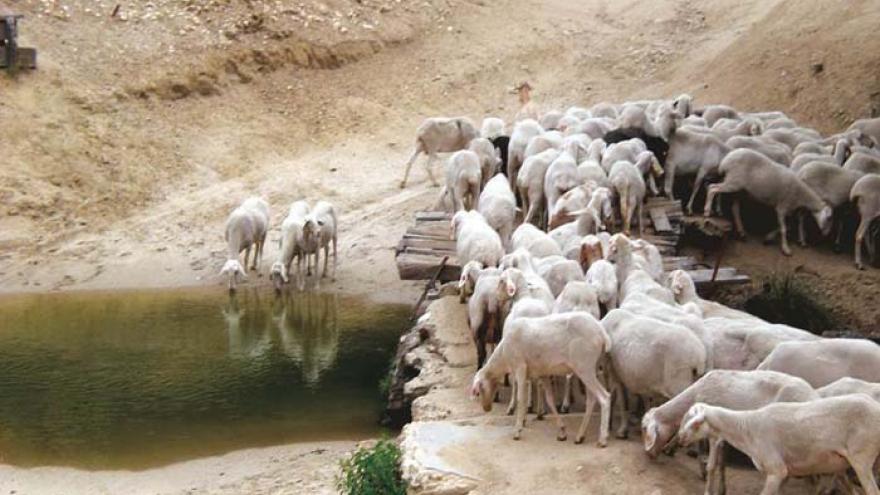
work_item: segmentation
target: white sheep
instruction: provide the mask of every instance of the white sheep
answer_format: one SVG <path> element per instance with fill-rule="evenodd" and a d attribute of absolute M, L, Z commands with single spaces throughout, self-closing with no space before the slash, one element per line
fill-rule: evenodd
<path fill-rule="evenodd" d="M 525 250 L 532 256 L 540 258 L 557 255 L 563 255 L 560 246 L 546 233 L 529 223 L 522 223 L 514 232 L 511 237 L 510 247 L 512 252 L 522 249 Z"/>
<path fill-rule="evenodd" d="M 867 395 L 876 401 L 880 403 L 880 383 L 870 382 L 850 377 L 843 377 L 823 387 L 818 388 L 816 391 L 820 397 L 826 398 L 852 394 L 863 394 Z"/>
<path fill-rule="evenodd" d="M 235 290 L 239 278 L 246 279 L 246 272 L 239 259 L 241 251 L 245 251 L 244 265 L 247 267 L 252 245 L 254 249 L 254 256 L 251 270 L 257 270 L 268 228 L 269 218 L 268 204 L 262 199 L 257 197 L 253 197 L 246 200 L 230 214 L 226 222 L 224 239 L 227 243 L 227 260 L 221 270 L 220 275 L 228 274 L 228 285 L 230 292 Z"/>
<path fill-rule="evenodd" d="M 735 410 L 752 410 L 776 402 L 806 402 L 820 397 L 805 380 L 782 373 L 767 371 L 712 370 L 663 405 L 651 409 L 643 416 L 641 424 L 644 449 L 651 458 L 656 457 L 673 439 L 680 427 L 683 417 L 695 403 L 703 403 Z M 710 439 L 705 493 L 722 493 L 724 488 L 723 442 L 716 439 Z M 713 491 L 716 483 L 720 485 L 721 490 Z"/>
<path fill-rule="evenodd" d="M 816 161 L 807 164 L 797 171 L 797 177 L 813 190 L 825 203 L 833 209 L 838 208 L 850 202 L 850 195 L 854 185 L 864 174 L 857 171 L 845 169 L 832 163 Z M 804 215 L 800 215 L 799 220 L 799 239 L 802 246 L 806 245 L 805 236 Z M 844 222 L 838 221 L 835 246 L 840 246 Z"/>
<path fill-rule="evenodd" d="M 548 229 L 552 230 L 566 223 L 573 221 L 576 217 L 570 213 L 586 208 L 591 198 L 592 193 L 596 186 L 595 183 L 585 183 L 568 191 L 559 197 L 553 208 L 553 212 L 550 216 L 548 224 Z"/>
<path fill-rule="evenodd" d="M 745 191 L 758 201 L 775 209 L 780 232 L 782 252 L 786 255 L 792 255 L 787 241 L 786 216 L 801 207 L 807 208 L 814 216 L 823 236 L 830 232 L 832 210 L 814 191 L 802 181 L 788 168 L 774 162 L 756 151 L 745 149 L 739 149 L 731 152 L 721 161 L 720 170 L 724 177 L 721 183 L 709 186 L 705 206 L 705 216 L 710 216 L 713 199 L 719 193 L 730 193 Z M 733 209 L 735 226 L 741 235 L 745 235 L 739 213 L 739 202 L 735 200 Z"/>
<path fill-rule="evenodd" d="M 478 208 L 481 185 L 483 181 L 480 157 L 474 152 L 470 150 L 464 150 L 453 153 L 447 162 L 445 175 L 446 184 L 441 194 L 450 196 L 453 209 L 453 213 L 462 210 L 473 210 Z"/>
<path fill-rule="evenodd" d="M 487 222 L 499 235 L 505 249 L 509 249 L 517 211 L 516 201 L 513 193 L 510 189 L 508 180 L 504 175 L 499 173 L 489 180 L 480 194 L 478 211 L 483 215 Z"/>
<path fill-rule="evenodd" d="M 815 130 L 799 127 L 793 128 L 777 128 L 767 130 L 761 135 L 785 144 L 792 149 L 796 148 L 798 144 L 805 142 L 818 141 L 822 139 L 821 135 Z"/>
<path fill-rule="evenodd" d="M 458 284 L 457 286 L 459 294 L 460 303 L 464 304 L 473 293 L 477 280 L 483 272 L 484 268 L 483 264 L 480 261 L 472 260 L 462 266 Z"/>
<path fill-rule="evenodd" d="M 872 469 L 880 452 L 880 435 L 875 434 L 880 420 L 880 405 L 865 395 L 857 394 L 801 402 L 783 402 L 770 404 L 756 410 L 740 411 L 698 403 L 689 409 L 682 421 L 683 425 L 678 433 L 679 442 L 685 446 L 705 438 L 719 438 L 748 455 L 761 472 L 767 476 L 761 495 L 776 495 L 787 477 L 840 473 L 852 466 L 866 495 L 880 495 Z"/>
<path fill-rule="evenodd" d="M 505 135 L 505 123 L 503 119 L 495 117 L 487 117 L 483 119 L 480 130 L 480 137 L 492 140 L 498 137 Z"/>
<path fill-rule="evenodd" d="M 758 319 L 718 317 L 708 317 L 703 320 L 703 328 L 711 342 L 713 366 L 717 369 L 751 370 L 757 368 L 777 346 L 785 342 L 799 341 L 810 342 L 821 338 L 803 330 L 779 324 L 771 324 Z"/>
<path fill-rule="evenodd" d="M 633 249 L 632 251 L 636 266 L 648 273 L 655 281 L 659 282 L 664 274 L 663 260 L 659 250 L 655 245 L 642 239 L 636 239 L 631 241 Z"/>
<path fill-rule="evenodd" d="M 585 208 L 581 210 L 570 212 L 575 218 L 575 222 L 564 224 L 550 231 L 548 235 L 560 246 L 564 255 L 570 259 L 577 259 L 580 249 L 580 240 L 583 236 L 596 233 L 605 228 L 604 221 L 611 217 L 611 192 L 605 188 L 596 188 L 592 193 L 590 200 Z"/>
<path fill-rule="evenodd" d="M 451 223 L 453 238 L 456 242 L 456 251 L 459 262 L 463 265 L 473 260 L 478 261 L 487 267 L 498 266 L 501 258 L 504 254 L 501 238 L 498 234 L 487 222 L 483 215 L 476 211 L 459 211 L 453 217 Z"/>
<path fill-rule="evenodd" d="M 400 184 L 401 189 L 405 187 L 411 167 L 420 153 L 428 154 L 428 160 L 425 164 L 426 171 L 432 183 L 437 187 L 438 184 L 432 173 L 431 166 L 438 153 L 452 152 L 464 149 L 469 145 L 470 141 L 478 136 L 475 126 L 471 120 L 465 117 L 446 118 L 442 117 L 425 119 L 416 131 L 416 140 L 414 150 L 405 167 L 405 175 Z"/>
<path fill-rule="evenodd" d="M 873 382 L 880 382 L 880 345 L 864 339 L 841 339 L 823 339 L 812 341 L 786 342 L 778 344 L 757 368 L 760 369 L 778 371 L 803 378 L 814 387 L 821 387 L 847 376 Z"/>
<path fill-rule="evenodd" d="M 555 130 L 559 128 L 559 124 L 562 117 L 563 117 L 563 113 L 557 110 L 551 110 L 546 112 L 538 118 L 539 123 L 544 129 L 551 130 Z"/>
<path fill-rule="evenodd" d="M 733 319 L 741 319 L 759 321 L 764 321 L 746 312 L 734 309 L 719 303 L 701 298 L 697 293 L 695 285 L 691 276 L 685 270 L 675 270 L 669 273 L 668 282 L 669 287 L 677 303 L 683 305 L 689 303 L 694 303 L 700 310 L 704 318 L 710 318 L 717 317 Z"/>
<path fill-rule="evenodd" d="M 871 222 L 880 216 L 880 176 L 873 174 L 869 174 L 861 178 L 854 184 L 850 194 L 850 200 L 855 204 L 860 216 L 860 222 L 855 235 L 855 263 L 858 269 L 864 269 L 862 261 L 862 245 L 868 232 Z M 868 236 L 868 246 L 873 247 L 872 237 Z"/>
<path fill-rule="evenodd" d="M 480 186 L 485 186 L 486 182 L 498 172 L 501 164 L 501 160 L 500 153 L 489 139 L 481 137 L 472 140 L 467 148 L 479 157 L 482 181 Z"/>
<path fill-rule="evenodd" d="M 306 258 L 307 274 L 310 274 L 309 261 L 309 255 L 314 254 L 315 271 L 317 275 L 320 258 L 320 249 L 324 250 L 324 265 L 321 277 L 327 277 L 330 243 L 333 247 L 333 279 L 335 279 L 337 262 L 338 227 L 337 215 L 334 206 L 326 201 L 319 201 L 309 212 L 303 225 L 303 252 Z"/>
<path fill-rule="evenodd" d="M 646 187 L 643 177 L 645 172 L 653 163 L 653 154 L 646 151 L 639 155 L 638 162 L 618 161 L 612 167 L 609 173 L 609 180 L 619 200 L 619 204 L 622 220 L 624 233 L 629 236 L 633 214 L 637 212 L 637 217 L 639 224 L 639 234 L 644 235 L 644 221 L 642 204 L 646 194 Z"/>
<path fill-rule="evenodd" d="M 607 445 L 610 416 L 610 395 L 597 378 L 597 367 L 604 354 L 612 349 L 612 343 L 603 327 L 595 318 L 584 312 L 574 312 L 535 318 L 509 318 L 505 325 L 503 338 L 484 366 L 475 374 L 471 390 L 472 396 L 480 398 L 484 410 L 490 412 L 497 385 L 507 373 L 513 373 L 517 386 L 517 406 L 514 439 L 519 439 L 525 423 L 526 381 L 531 377 L 544 379 L 546 397 L 559 429 L 558 440 L 563 441 L 567 438 L 565 427 L 557 413 L 549 384 L 545 377 L 573 374 L 583 382 L 588 392 L 587 406 L 574 443 L 582 443 L 597 400 L 600 405 L 601 417 L 598 444 L 603 447 Z"/>
<path fill-rule="evenodd" d="M 301 267 L 303 259 L 303 228 L 307 217 L 311 210 L 307 202 L 302 199 L 291 204 L 287 216 L 281 225 L 281 237 L 279 241 L 279 253 L 277 261 L 273 264 L 270 270 L 270 279 L 273 283 L 276 291 L 280 291 L 283 283 L 288 283 L 294 258 L 296 258 L 297 272 L 297 280 L 301 280 Z"/>
<path fill-rule="evenodd" d="M 567 283 L 561 293 L 557 297 L 553 309 L 553 313 L 561 313 L 577 311 L 584 311 L 590 314 L 598 320 L 601 316 L 597 291 L 592 285 L 585 281 L 572 281 Z"/>
<path fill-rule="evenodd" d="M 557 149 L 549 149 L 527 158 L 518 173 L 515 184 L 520 196 L 525 214 L 523 222 L 532 222 L 537 220 L 540 224 L 544 225 L 541 213 L 544 203 L 544 178 L 549 167 L 560 153 Z"/>
<path fill-rule="evenodd" d="M 723 118 L 734 119 L 739 119 L 739 114 L 735 109 L 726 105 L 709 105 L 704 108 L 701 115 L 705 120 L 708 126 L 713 127 L 716 121 Z"/>
<path fill-rule="evenodd" d="M 854 151 L 846 160 L 843 166 L 849 170 L 854 170 L 869 174 L 880 174 L 880 155 L 857 150 L 854 146 Z"/>
<path fill-rule="evenodd" d="M 598 300 L 606 312 L 618 308 L 618 282 L 614 266 L 609 262 L 603 259 L 599 259 L 592 263 L 587 270 L 586 275 L 586 281 L 595 288 Z"/>
<path fill-rule="evenodd" d="M 669 143 L 669 150 L 665 165 L 664 192 L 668 198 L 673 199 L 673 188 L 675 177 L 679 175 L 697 175 L 686 208 L 688 212 L 693 212 L 693 202 L 705 178 L 718 175 L 719 167 L 722 160 L 731 150 L 717 135 L 693 128 L 678 128 Z"/>
<path fill-rule="evenodd" d="M 880 147 L 880 118 L 872 118 L 868 119 L 860 119 L 853 122 L 848 129 L 848 131 L 858 131 L 872 140 L 875 147 Z"/>
<path fill-rule="evenodd" d="M 638 138 L 629 139 L 606 145 L 601 157 L 601 167 L 609 174 L 612 166 L 618 161 L 627 161 L 633 163 L 637 161 L 639 154 L 647 150 L 645 142 Z"/>
<path fill-rule="evenodd" d="M 759 136 L 734 136 L 727 140 L 725 144 L 731 149 L 745 148 L 752 149 L 766 156 L 775 162 L 785 165 L 789 165 L 792 160 L 792 152 L 789 147 L 781 143 Z"/>
<path fill-rule="evenodd" d="M 553 209 L 560 196 L 580 184 L 577 165 L 577 155 L 582 148 L 585 153 L 586 149 L 578 139 L 567 138 L 561 153 L 557 156 L 546 170 L 543 184 L 546 203 L 546 210 L 548 218 L 553 214 Z"/>
<path fill-rule="evenodd" d="M 511 189 L 516 191 L 516 182 L 520 168 L 526 159 L 525 152 L 530 140 L 534 137 L 542 134 L 544 130 L 537 121 L 530 119 L 526 119 L 515 123 L 508 145 L 507 171 L 510 182 Z"/>
<path fill-rule="evenodd" d="M 617 389 L 622 386 L 631 394 L 640 394 L 649 398 L 671 398 L 680 393 L 705 373 L 706 351 L 702 342 L 687 328 L 630 312 L 622 309 L 613 309 L 601 321 L 614 343 L 610 353 L 612 377 Z M 618 394 L 621 417 L 621 422 L 617 432 L 618 437 L 625 438 L 628 431 L 628 418 L 623 396 Z"/>
<path fill-rule="evenodd" d="M 569 282 L 576 281 L 584 281 L 584 274 L 578 262 L 561 256 L 555 256 L 536 260 L 534 264 L 537 272 L 547 283 L 554 297 L 558 297 Z"/>
<path fill-rule="evenodd" d="M 488 355 L 501 338 L 501 326 L 503 321 L 502 306 L 498 298 L 498 286 L 500 282 L 500 270 L 489 268 L 480 271 L 477 275 L 472 295 L 468 302 L 468 324 L 477 349 L 477 365 L 478 369 L 482 367 Z"/>
<path fill-rule="evenodd" d="M 850 151 L 850 146 L 846 140 L 842 139 L 835 144 L 833 153 L 824 152 L 820 153 L 799 153 L 795 152 L 795 155 L 789 166 L 793 171 L 797 172 L 807 164 L 817 161 L 825 162 L 839 167 L 843 166 Z M 806 144 L 813 144 L 811 143 L 801 143 L 797 148 L 801 148 Z"/>

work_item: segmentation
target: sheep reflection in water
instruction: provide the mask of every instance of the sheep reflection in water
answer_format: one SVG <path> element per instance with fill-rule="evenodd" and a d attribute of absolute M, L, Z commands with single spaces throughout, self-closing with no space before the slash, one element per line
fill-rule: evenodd
<path fill-rule="evenodd" d="M 278 334 L 281 351 L 297 363 L 302 371 L 304 382 L 310 386 L 316 386 L 323 372 L 333 366 L 337 357 L 339 340 L 337 295 L 328 294 L 302 293 L 294 295 L 287 293 L 276 298 L 273 311 L 273 318 Z"/>

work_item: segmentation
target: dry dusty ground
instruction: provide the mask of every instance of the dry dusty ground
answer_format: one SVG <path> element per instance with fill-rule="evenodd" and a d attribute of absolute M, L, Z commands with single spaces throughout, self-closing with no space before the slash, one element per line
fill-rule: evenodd
<path fill-rule="evenodd" d="M 0 161 L 0 292 L 84 289 L 222 284 L 217 275 L 224 256 L 221 227 L 229 210 L 247 196 L 259 193 L 270 200 L 276 227 L 291 200 L 327 198 L 342 212 L 339 274 L 332 290 L 409 303 L 416 297 L 418 285 L 397 280 L 392 249 L 413 211 L 433 204 L 437 190 L 425 184 L 423 169 L 417 168 L 411 188 L 396 189 L 417 123 L 427 115 L 512 116 L 517 108 L 508 88 L 526 78 L 536 87 L 535 97 L 545 108 L 690 92 L 700 103 L 725 102 L 753 110 L 778 109 L 827 133 L 845 127 L 852 119 L 880 112 L 880 38 L 874 32 L 880 20 L 880 4 L 874 1 L 786 0 L 535 1 L 531 0 L 378 0 L 288 1 L 240 0 L 128 2 L 111 18 L 115 2 L 75 0 L 5 0 L 12 9 L 24 12 L 21 44 L 38 46 L 41 69 L 13 80 L 0 77 Z M 807 265 L 841 317 L 864 328 L 876 325 L 880 310 L 874 295 L 880 271 L 851 272 L 849 257 L 800 249 L 792 261 L 755 246 L 765 257 L 753 258 L 751 245 L 740 245 L 731 260 L 757 276 L 780 266 Z M 251 276 L 251 283 L 265 283 L 265 277 Z M 265 257 L 276 256 L 273 241 Z"/>

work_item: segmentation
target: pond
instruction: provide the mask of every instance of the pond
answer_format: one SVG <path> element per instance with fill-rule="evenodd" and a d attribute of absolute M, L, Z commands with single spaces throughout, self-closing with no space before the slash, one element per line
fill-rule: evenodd
<path fill-rule="evenodd" d="M 297 293 L 280 296 L 255 290 L 241 292 L 234 298 L 216 290 L 33 295 L 0 298 L 0 462 L 21 466 L 60 465 L 91 469 L 139 469 L 246 448 L 302 441 L 367 438 L 381 433 L 378 421 L 384 402 L 378 390 L 399 336 L 407 325 L 408 310 L 405 306 L 376 304 L 331 294 Z"/>

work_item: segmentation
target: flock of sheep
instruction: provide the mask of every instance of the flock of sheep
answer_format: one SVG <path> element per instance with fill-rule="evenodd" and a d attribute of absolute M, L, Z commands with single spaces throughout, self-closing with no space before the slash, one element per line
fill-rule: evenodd
<path fill-rule="evenodd" d="M 300 291 L 304 288 L 305 277 L 302 273 L 302 264 L 305 260 L 307 276 L 312 274 L 312 259 L 317 276 L 320 258 L 320 250 L 324 250 L 324 264 L 322 277 L 327 277 L 330 246 L 332 242 L 334 260 L 333 273 L 335 278 L 337 255 L 337 215 L 333 205 L 325 201 L 319 201 L 312 208 L 306 201 L 300 200 L 292 203 L 282 224 L 278 260 L 272 265 L 269 275 L 277 292 L 289 282 L 292 265 L 296 262 L 296 277 Z M 229 291 L 235 291 L 239 279 L 247 279 L 246 270 L 252 247 L 254 252 L 251 270 L 257 271 L 261 260 L 270 220 L 269 207 L 266 201 L 258 197 L 252 197 L 247 199 L 229 215 L 225 228 L 225 239 L 227 243 L 227 260 L 220 271 L 220 275 L 227 275 Z M 240 254 L 245 252 L 244 267 L 240 261 Z M 321 278 L 316 277 L 316 284 Z"/>
<path fill-rule="evenodd" d="M 656 180 L 664 175 L 663 192 L 670 197 L 675 175 L 696 175 L 695 192 L 706 178 L 721 177 L 721 182 L 708 187 L 705 213 L 710 215 L 716 194 L 741 191 L 776 209 L 784 253 L 788 254 L 785 217 L 801 209 L 812 213 L 823 233 L 829 233 L 834 210 L 852 200 L 862 217 L 856 238 L 856 264 L 861 268 L 860 247 L 868 224 L 880 212 L 880 154 L 874 148 L 880 141 L 880 119 L 855 122 L 846 132 L 826 138 L 777 112 L 749 114 L 716 104 L 694 112 L 691 98 L 684 95 L 674 100 L 605 104 L 534 115 L 527 98 L 508 139 L 501 119 L 486 118 L 479 132 L 468 118 L 433 118 L 423 122 L 402 186 L 417 155 L 450 152 L 440 202 L 454 212 L 451 225 L 462 270 L 459 288 L 477 348 L 479 365 L 470 392 L 489 411 L 506 376 L 513 385 L 508 413 L 516 413 L 514 439 L 521 437 L 528 402 L 542 412 L 546 403 L 556 420 L 559 441 L 568 437 L 557 412 L 553 380 L 565 380 L 561 410 L 568 411 L 577 378 L 585 388 L 585 412 L 574 441 L 582 442 L 596 402 L 600 408 L 599 446 L 606 446 L 611 426 L 612 398 L 620 408 L 616 436 L 625 438 L 638 397 L 649 408 L 640 421 L 645 452 L 652 457 L 676 445 L 709 440 L 706 493 L 724 492 L 722 446 L 725 441 L 749 455 L 766 479 L 762 495 L 776 494 L 787 476 L 821 475 L 818 491 L 832 484 L 856 490 L 846 472 L 851 466 L 864 493 L 880 495 L 874 473 L 880 464 L 880 346 L 867 340 L 823 338 L 800 329 L 765 321 L 749 314 L 699 297 L 687 271 L 665 273 L 658 248 L 643 240 L 629 238 L 632 221 L 643 227 L 642 205 L 649 190 L 658 195 Z M 737 196 L 732 209 L 737 230 L 742 231 Z M 608 233 L 619 224 L 622 232 Z"/>

